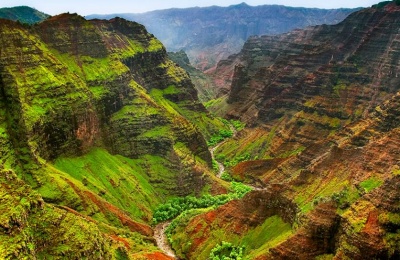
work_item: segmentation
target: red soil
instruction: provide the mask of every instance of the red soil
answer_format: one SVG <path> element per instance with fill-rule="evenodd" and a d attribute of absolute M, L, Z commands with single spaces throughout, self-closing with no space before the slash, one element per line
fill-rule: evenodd
<path fill-rule="evenodd" d="M 96 204 L 103 213 L 111 213 L 116 216 L 120 220 L 123 225 L 128 227 L 131 231 L 140 233 L 141 234 L 147 236 L 153 236 L 153 231 L 151 227 L 134 221 L 128 216 L 120 209 L 113 205 L 99 198 L 94 194 L 88 191 L 84 191 L 85 195 L 90 198 L 91 201 Z"/>
<path fill-rule="evenodd" d="M 153 260 L 172 260 L 175 258 L 166 255 L 160 252 L 153 252 L 155 253 L 151 253 L 144 255 L 146 258 L 146 259 Z"/>

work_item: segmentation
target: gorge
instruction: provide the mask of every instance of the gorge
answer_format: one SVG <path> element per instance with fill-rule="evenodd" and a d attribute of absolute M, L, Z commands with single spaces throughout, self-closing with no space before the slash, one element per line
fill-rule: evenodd
<path fill-rule="evenodd" d="M 398 259 L 400 255 L 400 79 L 400 6 L 393 0 L 354 12 L 338 24 L 313 26 L 280 34 L 249 37 L 240 52 L 223 59 L 207 74 L 215 89 L 214 99 L 201 103 L 196 88 L 187 72 L 171 59 L 163 44 L 142 25 L 120 18 L 88 20 L 76 14 L 60 14 L 31 25 L 0 18 L 0 259 L 193 259 L 278 259 Z M 184 53 L 178 53 L 183 60 L 189 60 Z"/>

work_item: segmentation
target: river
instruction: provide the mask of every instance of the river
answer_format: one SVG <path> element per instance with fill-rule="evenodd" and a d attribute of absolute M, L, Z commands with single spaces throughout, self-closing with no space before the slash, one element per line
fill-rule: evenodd
<path fill-rule="evenodd" d="M 167 221 L 159 224 L 155 227 L 154 233 L 154 237 L 156 241 L 158 247 L 167 255 L 176 259 L 178 259 L 175 254 L 169 243 L 168 239 L 165 233 L 166 229 L 170 225 L 171 221 Z M 216 161 L 218 165 L 218 169 L 217 178 L 221 178 L 222 174 L 224 173 L 225 169 L 224 165 L 216 160 L 215 159 L 214 153 L 217 148 L 224 143 L 227 139 L 225 139 L 217 144 L 211 148 L 209 148 L 210 153 L 212 157 L 212 160 Z M 232 130 L 234 134 L 233 137 L 236 135 L 236 131 L 234 128 L 233 130 Z"/>

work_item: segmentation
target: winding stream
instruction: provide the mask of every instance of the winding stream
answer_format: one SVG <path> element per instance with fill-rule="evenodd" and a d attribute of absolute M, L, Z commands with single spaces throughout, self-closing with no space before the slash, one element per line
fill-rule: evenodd
<path fill-rule="evenodd" d="M 169 243 L 168 239 L 165 233 L 166 230 L 171 223 L 171 221 L 167 221 L 159 224 L 155 227 L 154 232 L 154 237 L 156 241 L 158 247 L 167 255 L 175 259 L 178 259 L 175 254 Z M 225 169 L 224 165 L 216 160 L 215 159 L 214 153 L 216 149 L 224 143 L 224 142 L 229 139 L 225 139 L 217 144 L 211 148 L 209 148 L 210 153 L 212 157 L 212 160 L 216 161 L 218 165 L 218 172 L 217 177 L 220 178 L 223 173 L 224 173 Z M 231 128 L 233 132 L 233 136 L 230 138 L 233 138 L 236 134 L 237 133 L 235 129 Z"/>
<path fill-rule="evenodd" d="M 173 258 L 177 259 L 177 258 L 169 243 L 168 239 L 165 233 L 165 232 L 167 228 L 171 223 L 171 221 L 168 221 L 161 223 L 156 226 L 154 232 L 154 237 L 156 241 L 158 247 L 167 255 Z"/>
<path fill-rule="evenodd" d="M 209 148 L 212 157 L 212 161 L 213 159 L 216 163 L 217 161 L 218 168 L 218 172 L 217 177 L 220 178 L 221 178 L 222 175 L 225 170 L 225 166 L 223 164 L 216 160 L 215 159 L 214 153 L 217 148 L 225 142 L 223 141 L 221 141 L 221 142 L 217 144 L 217 145 L 210 149 Z"/>

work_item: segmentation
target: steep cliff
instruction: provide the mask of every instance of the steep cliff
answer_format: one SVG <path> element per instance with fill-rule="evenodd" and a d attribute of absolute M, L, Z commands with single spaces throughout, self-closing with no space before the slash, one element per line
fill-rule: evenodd
<path fill-rule="evenodd" d="M 219 64 L 220 69 L 235 67 L 227 116 L 241 119 L 254 126 L 238 133 L 234 139 L 223 144 L 216 152 L 216 158 L 225 162 L 234 178 L 243 180 L 258 188 L 239 201 L 233 201 L 217 209 L 212 209 L 190 218 L 174 229 L 172 237 L 176 251 L 183 257 L 194 259 L 199 255 L 208 257 L 211 251 L 224 240 L 243 250 L 243 254 L 250 259 L 397 259 L 400 255 L 400 231 L 399 140 L 399 116 L 398 61 L 399 45 L 398 37 L 400 8 L 391 2 L 353 14 L 341 24 L 333 26 L 321 26 L 278 36 L 255 37 L 249 40 L 240 54 Z"/>
<path fill-rule="evenodd" d="M 390 4 L 382 8 L 369 8 L 353 14 L 340 24 L 331 26 L 319 26 L 275 36 L 252 37 L 246 43 L 241 53 L 219 64 L 215 76 L 228 75 L 223 79 L 217 78 L 217 82 L 231 82 L 230 92 L 225 109 L 226 116 L 240 119 L 258 128 L 242 134 L 240 144 L 235 155 L 225 149 L 223 153 L 231 157 L 246 153 L 250 153 L 252 158 L 284 158 L 299 152 L 316 141 L 335 133 L 347 124 L 367 116 L 375 107 L 398 91 L 399 77 L 398 54 L 400 50 L 397 31 L 399 27 L 399 7 Z M 257 151 L 245 147 L 257 141 L 263 148 Z"/>
<path fill-rule="evenodd" d="M 222 122 L 212 118 L 197 98 L 197 94 L 186 72 L 170 61 L 162 44 L 141 25 L 118 18 L 109 21 L 99 20 L 88 21 L 75 14 L 61 14 L 31 27 L 6 20 L 0 21 L 0 77 L 1 175 L 2 211 L 1 232 L 0 258 L 38 258 L 47 257 L 88 258 L 135 257 L 157 251 L 152 238 L 153 231 L 150 225 L 153 209 L 168 198 L 179 195 L 198 194 L 211 184 L 210 172 L 211 158 L 205 139 L 224 126 Z"/>

